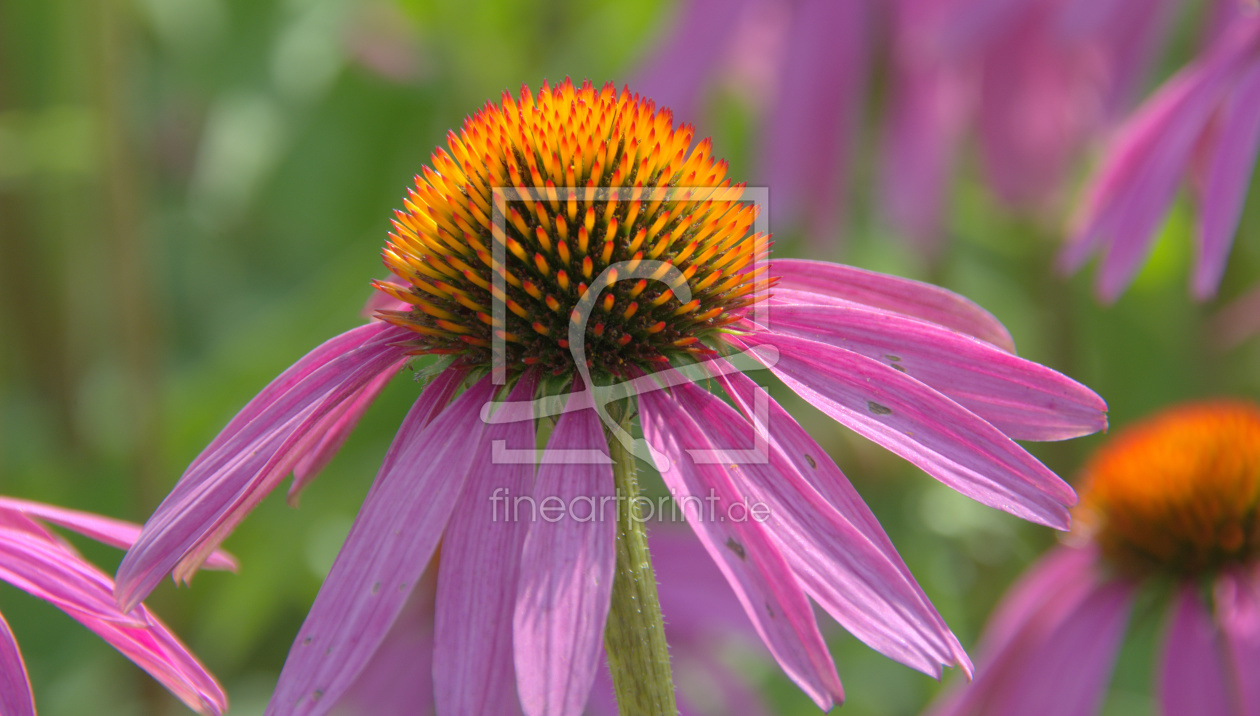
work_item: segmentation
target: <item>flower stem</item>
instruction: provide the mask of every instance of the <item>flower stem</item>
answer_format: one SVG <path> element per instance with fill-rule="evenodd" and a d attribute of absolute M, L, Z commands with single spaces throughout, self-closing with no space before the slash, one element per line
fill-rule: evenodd
<path fill-rule="evenodd" d="M 616 439 L 610 439 L 609 444 L 617 493 L 622 499 L 618 500 L 617 569 L 612 590 L 611 606 L 605 633 L 605 647 L 620 716 L 677 716 L 677 710 L 663 619 L 658 599 L 656 579 L 647 545 L 646 530 L 637 501 L 639 493 L 633 455 Z M 630 432 L 630 420 L 628 416 L 620 422 L 623 430 Z"/>

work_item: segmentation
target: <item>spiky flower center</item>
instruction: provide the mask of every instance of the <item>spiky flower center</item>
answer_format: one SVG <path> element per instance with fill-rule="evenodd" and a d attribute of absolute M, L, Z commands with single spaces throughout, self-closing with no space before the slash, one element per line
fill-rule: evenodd
<path fill-rule="evenodd" d="M 1077 516 L 1079 527 L 1089 532 L 1113 565 L 1134 572 L 1167 571 L 1191 575 L 1211 572 L 1230 565 L 1255 561 L 1260 553 L 1260 407 L 1245 401 L 1224 400 L 1178 406 L 1118 434 L 1087 464 L 1085 486 Z"/>
<path fill-rule="evenodd" d="M 672 112 L 625 90 L 618 94 L 611 84 L 597 90 L 588 82 L 576 88 L 568 80 L 552 89 L 545 82 L 536 99 L 526 86 L 517 99 L 505 92 L 500 105 L 490 103 L 465 122 L 459 134 L 447 133 L 447 149 L 437 148 L 398 212 L 383 259 L 402 285 L 378 281 L 377 288 L 411 306 L 409 310 L 381 311 L 380 318 L 416 331 L 415 352 L 456 355 L 461 363 L 479 367 L 500 359 L 509 369 L 535 365 L 561 374 L 574 368 L 572 336 L 584 342 L 581 353 L 590 367 L 620 375 L 628 365 L 646 366 L 708 349 L 716 332 L 738 320 L 766 281 L 763 260 L 769 248 L 768 235 L 751 233 L 757 208 L 741 199 L 742 185 L 730 186 L 724 161 L 714 160 L 708 138 L 692 147 L 693 127 L 673 127 Z"/>

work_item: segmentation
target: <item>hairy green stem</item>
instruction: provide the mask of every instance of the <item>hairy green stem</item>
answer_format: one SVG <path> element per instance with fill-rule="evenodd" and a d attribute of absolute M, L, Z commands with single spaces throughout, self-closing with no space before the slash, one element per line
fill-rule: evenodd
<path fill-rule="evenodd" d="M 611 606 L 605 633 L 605 646 L 620 716 L 676 716 L 677 712 L 668 649 L 657 591 L 657 584 L 648 549 L 646 528 L 638 508 L 638 489 L 634 457 L 615 437 L 609 441 L 618 500 L 618 525 L 616 573 L 612 590 Z M 630 420 L 628 416 L 620 422 L 622 429 L 630 433 Z"/>

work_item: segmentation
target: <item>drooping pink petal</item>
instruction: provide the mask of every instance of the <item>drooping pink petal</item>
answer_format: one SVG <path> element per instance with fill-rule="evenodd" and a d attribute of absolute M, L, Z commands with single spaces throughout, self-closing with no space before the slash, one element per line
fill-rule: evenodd
<path fill-rule="evenodd" d="M 331 716 L 434 716 L 436 712 L 432 674 L 434 638 L 433 628 L 437 565 L 431 562 L 389 632 L 350 689 L 330 712 Z"/>
<path fill-rule="evenodd" d="M 226 707 L 226 697 L 214 679 L 161 622 L 140 606 L 124 614 L 115 606 L 112 579 L 86 561 L 70 546 L 21 512 L 3 511 L 0 515 L 0 578 L 36 597 L 50 602 L 100 636 L 146 671 L 192 708 L 202 713 L 221 714 Z"/>
<path fill-rule="evenodd" d="M 1254 677 L 1260 670 L 1260 571 L 1251 566 L 1218 577 L 1215 593 L 1216 622 L 1224 641 L 1227 665 L 1226 678 L 1235 697 L 1233 702 L 1237 704 L 1239 716 L 1260 716 L 1260 681 Z"/>
<path fill-rule="evenodd" d="M 341 448 L 364 414 L 395 374 L 396 370 L 386 370 L 340 404 L 312 429 L 312 433 L 320 436 L 316 445 L 304 451 L 293 467 L 293 478 L 287 498 L 291 505 L 296 505 L 298 495 L 326 466 Z"/>
<path fill-rule="evenodd" d="M 611 464 L 566 459 L 562 451 L 603 451 L 606 444 L 603 427 L 586 392 L 575 392 L 551 435 L 537 477 L 527 518 L 513 512 L 513 517 L 528 520 L 513 625 L 516 670 L 522 707 L 527 716 L 580 716 L 597 674 L 615 570 L 617 511 Z"/>
<path fill-rule="evenodd" d="M 341 402 L 382 373 L 396 371 L 406 347 L 394 345 L 406 337 L 405 329 L 389 328 L 366 333 L 371 338 L 341 353 L 318 348 L 319 366 L 303 358 L 301 371 L 289 370 L 263 392 L 269 399 L 265 406 L 253 401 L 241 414 L 253 416 L 243 425 L 238 416 L 192 465 L 146 523 L 138 539 L 119 567 L 117 583 L 118 600 L 123 607 L 135 606 L 169 572 L 177 569 L 186 580 L 251 509 L 290 471 L 301 455 L 301 448 L 318 440 L 312 429 Z"/>
<path fill-rule="evenodd" d="M 143 624 L 143 619 L 132 612 L 124 614 L 113 605 L 112 582 L 99 570 L 84 560 L 66 543 L 49 532 L 41 525 L 20 514 L 0 512 L 0 579 L 38 598 L 48 601 L 64 611 L 103 621 L 118 620 L 132 625 Z"/>
<path fill-rule="evenodd" d="M 1097 586 L 1075 604 L 1033 648 L 1007 670 L 1001 683 L 993 685 L 988 706 L 995 713 L 1025 716 L 1095 716 L 1100 708 L 1126 627 L 1135 592 L 1134 585 L 1123 581 L 1113 581 Z"/>
<path fill-rule="evenodd" d="M 136 609 L 146 620 L 145 626 L 130 626 L 113 621 L 105 621 L 88 618 L 74 612 L 67 612 L 151 675 L 190 708 L 199 713 L 219 716 L 227 710 L 227 697 L 215 680 L 163 623 L 141 606 Z"/>
<path fill-rule="evenodd" d="M 686 449 L 714 449 L 694 419 L 663 391 L 651 391 L 638 395 L 641 422 L 646 441 L 671 461 L 671 465 L 658 467 L 667 486 L 687 511 L 689 524 L 726 577 L 762 639 L 787 675 L 824 710 L 843 700 L 843 692 L 832 661 L 820 634 L 808 601 L 786 561 L 759 522 L 718 519 L 730 514 L 733 504 L 747 505 L 722 465 L 694 461 Z"/>
<path fill-rule="evenodd" d="M 130 548 L 142 530 L 139 525 L 98 515 L 20 499 L 0 496 L 0 510 L 10 509 L 63 527 L 108 545 L 124 549 Z M 207 568 L 235 571 L 239 565 L 231 554 L 218 549 L 205 564 Z"/>
<path fill-rule="evenodd" d="M 938 678 L 943 664 L 953 665 L 963 650 L 914 581 L 908 579 L 896 551 L 885 551 L 886 541 L 871 540 L 808 483 L 777 442 L 764 445 L 765 456 L 751 455 L 735 464 L 728 474 L 751 505 L 764 505 L 766 531 L 808 593 L 842 625 L 862 641 L 887 656 Z M 712 444 L 731 450 L 747 450 L 756 443 L 752 427 L 731 407 L 708 392 L 690 383 L 673 388 L 680 405 L 694 417 Z M 770 414 L 767 406 L 764 429 L 775 430 L 776 416 Z"/>
<path fill-rule="evenodd" d="M 1210 611 L 1189 584 L 1179 588 L 1173 608 L 1171 623 L 1163 644 L 1159 675 L 1160 713 L 1164 716 L 1176 716 L 1193 713 L 1199 716 L 1236 716 L 1237 712 L 1232 708 L 1229 687 L 1225 679 L 1228 672 L 1222 658 L 1222 635 L 1218 632 Z"/>
<path fill-rule="evenodd" d="M 442 714 L 511 714 L 520 712 L 513 667 L 513 620 L 522 547 L 530 522 L 510 519 L 507 508 L 513 498 L 528 495 L 533 487 L 534 461 L 510 461 L 500 458 L 494 444 L 531 450 L 536 439 L 533 420 L 489 425 L 475 450 L 472 464 L 443 536 L 435 606 L 433 673 L 437 711 Z M 532 370 L 522 375 L 507 400 L 515 402 L 532 400 L 537 376 Z"/>
<path fill-rule="evenodd" d="M 394 460 L 384 463 L 291 649 L 266 712 L 267 716 L 318 716 L 334 705 L 374 653 L 433 555 L 467 475 L 483 429 L 478 413 L 493 391 L 487 377 L 458 397 L 427 427 L 419 425 L 419 420 L 407 420 L 394 441 L 400 444 Z M 413 410 L 431 407 L 419 400 Z"/>
<path fill-rule="evenodd" d="M 1260 282 L 1250 288 L 1240 296 L 1232 300 L 1212 317 L 1209 326 L 1209 333 L 1218 349 L 1225 350 L 1235 347 L 1260 333 Z"/>
<path fill-rule="evenodd" d="M 288 392 L 317 370 L 339 357 L 348 353 L 379 337 L 383 332 L 404 336 L 386 323 L 376 322 L 360 326 L 333 337 L 304 356 L 273 380 L 236 414 L 216 437 L 194 460 L 190 466 L 189 471 L 203 460 L 213 455 L 224 443 L 242 430 L 284 394 Z"/>
<path fill-rule="evenodd" d="M 1239 81 L 1223 109 L 1222 127 L 1218 134 L 1200 210 L 1200 235 L 1198 260 L 1194 271 L 1193 290 L 1196 297 L 1203 300 L 1214 296 L 1224 271 L 1228 254 L 1238 227 L 1260 144 L 1260 62 Z"/>
<path fill-rule="evenodd" d="M 761 153 L 772 204 L 779 215 L 806 216 L 812 234 L 828 236 L 846 189 L 847 154 L 863 100 L 869 62 L 872 9 L 865 0 L 806 0 L 796 3 L 785 45 L 785 55 Z"/>
<path fill-rule="evenodd" d="M 935 390 L 890 367 L 850 351 L 786 335 L 763 332 L 744 339 L 751 345 L 767 345 L 778 350 L 777 363 L 767 366 L 796 393 L 833 418 L 906 459 L 945 484 L 982 503 L 1041 524 L 1065 530 L 1070 521 L 1066 507 L 1075 503 L 1076 495 L 1067 484 L 999 430 Z"/>
<path fill-rule="evenodd" d="M 1106 429 L 1106 404 L 1095 392 L 1057 372 L 999 349 L 993 345 L 917 319 L 851 304 L 834 306 L 783 306 L 772 309 L 772 330 L 840 347 L 886 364 L 934 388 L 1015 439 L 1038 440 L 1062 440 Z"/>
<path fill-rule="evenodd" d="M 987 311 L 962 296 L 933 285 L 838 264 L 800 259 L 774 259 L 771 273 L 779 278 L 777 288 L 790 289 L 837 298 L 918 318 L 950 328 L 989 342 L 1007 351 L 1014 352 L 1013 340 L 1003 325 Z"/>
<path fill-rule="evenodd" d="M 35 716 L 35 711 L 31 686 L 23 658 L 7 621 L 0 614 L 0 712 L 8 716 Z"/>

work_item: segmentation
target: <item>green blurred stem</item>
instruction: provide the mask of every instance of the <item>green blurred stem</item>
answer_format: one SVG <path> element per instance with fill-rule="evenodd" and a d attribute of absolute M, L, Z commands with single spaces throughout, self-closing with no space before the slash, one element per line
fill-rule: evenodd
<path fill-rule="evenodd" d="M 646 528 L 638 507 L 639 492 L 636 475 L 634 457 L 616 438 L 609 441 L 618 500 L 618 524 L 616 572 L 612 590 L 611 606 L 605 633 L 605 647 L 620 716 L 676 716 L 677 712 L 668 649 L 657 591 L 657 584 L 648 549 Z M 622 429 L 630 433 L 630 420 L 628 416 L 620 422 Z"/>

